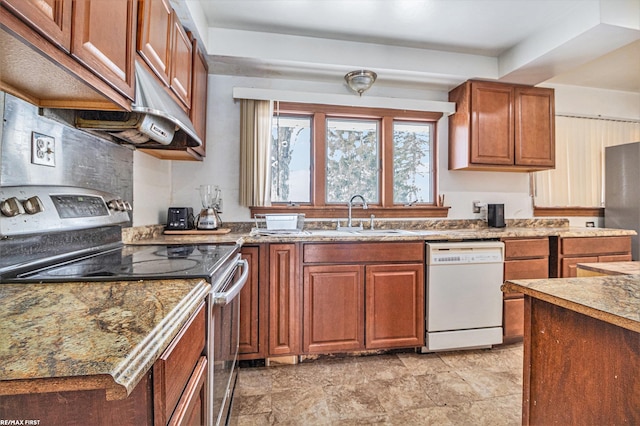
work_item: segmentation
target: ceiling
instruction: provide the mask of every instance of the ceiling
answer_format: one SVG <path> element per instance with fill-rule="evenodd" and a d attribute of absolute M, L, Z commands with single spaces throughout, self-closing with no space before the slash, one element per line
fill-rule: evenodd
<path fill-rule="evenodd" d="M 366 68 L 378 72 L 378 84 L 394 86 L 452 87 L 469 78 L 485 78 L 524 84 L 564 84 L 640 93 L 640 0 L 171 0 L 181 19 L 194 29 L 206 46 L 212 73 L 292 79 L 331 81 L 354 69 Z"/>

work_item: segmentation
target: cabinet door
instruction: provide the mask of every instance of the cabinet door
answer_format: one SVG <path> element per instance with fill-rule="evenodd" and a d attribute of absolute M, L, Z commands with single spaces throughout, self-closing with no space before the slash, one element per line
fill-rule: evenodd
<path fill-rule="evenodd" d="M 310 353 L 326 353 L 340 351 L 360 350 L 364 348 L 364 265 L 329 265 L 325 266 L 304 266 L 303 304 L 303 351 Z"/>
<path fill-rule="evenodd" d="M 555 166 L 554 91 L 550 89 L 532 87 L 528 88 L 516 87 L 515 92 L 515 165 L 550 167 Z"/>
<path fill-rule="evenodd" d="M 141 1 L 140 14 L 140 22 L 138 26 L 138 41 L 137 50 L 148 65 L 164 83 L 168 88 L 170 85 L 170 64 L 171 50 L 172 8 L 168 0 L 146 0 Z"/>
<path fill-rule="evenodd" d="M 499 165 L 514 165 L 513 124 L 513 102 L 514 92 L 512 87 L 499 84 L 480 82 L 473 82 L 471 94 L 471 143 L 470 162 L 476 164 Z"/>
<path fill-rule="evenodd" d="M 506 342 L 510 340 L 521 339 L 524 334 L 524 297 L 505 300 L 503 302 L 503 340 Z"/>
<path fill-rule="evenodd" d="M 71 50 L 72 55 L 104 80 L 130 99 L 134 97 L 135 28 L 137 13 L 136 2 L 132 0 L 114 2 L 98 1 L 79 1 L 74 3 L 73 22 L 73 34 Z"/>
<path fill-rule="evenodd" d="M 425 333 L 424 325 L 425 321 L 424 308 L 424 268 L 422 264 L 395 264 L 391 265 L 367 265 L 366 270 L 366 313 L 365 317 L 366 329 L 366 349 L 402 347 L 418 347 L 424 345 Z"/>
<path fill-rule="evenodd" d="M 300 293 L 297 283 L 297 253 L 295 244 L 270 244 L 269 249 L 269 335 L 269 355 L 298 355 L 300 346 L 300 323 L 299 319 Z"/>
<path fill-rule="evenodd" d="M 205 56 L 198 48 L 196 39 L 193 39 L 193 76 L 192 81 L 190 118 L 198 135 L 201 139 L 203 144 L 201 147 L 193 148 L 197 153 L 204 157 L 206 153 L 206 127 L 208 88 L 208 67 Z"/>
<path fill-rule="evenodd" d="M 250 271 L 249 279 L 241 291 L 240 296 L 240 321 L 239 344 L 239 353 L 242 359 L 250 359 L 252 354 L 260 357 L 261 349 L 261 331 L 259 328 L 260 323 L 261 299 L 259 280 L 259 247 L 243 247 L 241 251 L 243 259 L 248 260 Z"/>
<path fill-rule="evenodd" d="M 193 51 L 191 41 L 174 12 L 172 14 L 172 39 L 171 48 L 170 71 L 171 81 L 170 86 L 172 90 L 182 102 L 187 113 L 191 105 L 192 75 Z"/>
<path fill-rule="evenodd" d="M 33 28 L 52 42 L 67 52 L 70 52 L 71 42 L 71 24 L 72 0 L 1 0 L 0 4 L 10 10 Z"/>

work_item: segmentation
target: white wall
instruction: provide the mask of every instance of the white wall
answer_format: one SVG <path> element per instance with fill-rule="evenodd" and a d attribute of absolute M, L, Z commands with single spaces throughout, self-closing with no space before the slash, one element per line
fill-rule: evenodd
<path fill-rule="evenodd" d="M 171 201 L 171 162 L 167 161 L 163 161 L 142 152 L 135 151 L 133 158 L 133 226 L 141 226 L 165 223 L 166 219 L 167 208 L 172 205 Z"/>
<path fill-rule="evenodd" d="M 224 198 L 222 221 L 243 221 L 250 220 L 249 210 L 238 203 L 239 179 L 239 104 L 232 99 L 232 87 L 248 87 L 344 94 L 346 89 L 342 82 L 334 84 L 214 75 L 210 75 L 207 130 L 207 156 L 203 162 L 162 161 L 139 153 L 134 157 L 134 193 L 136 201 L 134 219 L 134 226 L 155 223 L 165 223 L 167 206 L 193 207 L 197 211 L 201 208 L 197 188 L 200 184 L 215 184 L 220 186 Z M 472 201 L 486 203 L 505 203 L 505 218 L 532 218 L 532 204 L 529 192 L 529 177 L 528 173 L 448 171 L 448 136 L 447 118 L 443 117 L 438 124 L 438 153 L 439 193 L 445 194 L 445 205 L 451 206 L 448 218 L 453 219 L 471 219 L 482 217 L 472 212 Z M 640 118 L 640 95 L 627 93 L 578 88 L 569 86 L 554 86 L 556 90 L 556 112 L 635 118 Z M 419 88 L 395 89 L 375 85 L 366 95 L 442 101 L 447 101 L 447 92 Z M 589 218 L 580 218 L 571 223 L 581 227 Z M 170 182 L 171 194 L 167 195 L 167 183 Z"/>

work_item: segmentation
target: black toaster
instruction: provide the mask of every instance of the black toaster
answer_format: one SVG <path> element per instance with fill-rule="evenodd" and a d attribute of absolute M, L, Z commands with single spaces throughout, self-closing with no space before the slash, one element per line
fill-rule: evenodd
<path fill-rule="evenodd" d="M 167 221 L 166 230 L 187 230 L 194 229 L 194 220 L 193 209 L 190 207 L 169 207 L 167 215 Z"/>

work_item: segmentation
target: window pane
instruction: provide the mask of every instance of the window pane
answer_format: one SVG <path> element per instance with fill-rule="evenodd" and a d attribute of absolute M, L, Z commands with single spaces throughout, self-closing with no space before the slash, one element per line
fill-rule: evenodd
<path fill-rule="evenodd" d="M 361 194 L 368 203 L 378 203 L 379 199 L 379 153 L 378 122 L 374 120 L 327 119 L 326 192 L 326 203 L 346 203 L 352 195 Z"/>
<path fill-rule="evenodd" d="M 394 204 L 417 203 L 433 203 L 433 156 L 432 131 L 433 125 L 429 123 L 409 122 L 394 122 L 393 143 L 394 196 L 393 196 Z"/>
<path fill-rule="evenodd" d="M 310 202 L 310 181 L 311 169 L 310 165 L 311 143 L 311 117 L 274 116 L 272 128 L 271 175 L 271 202 Z"/>

